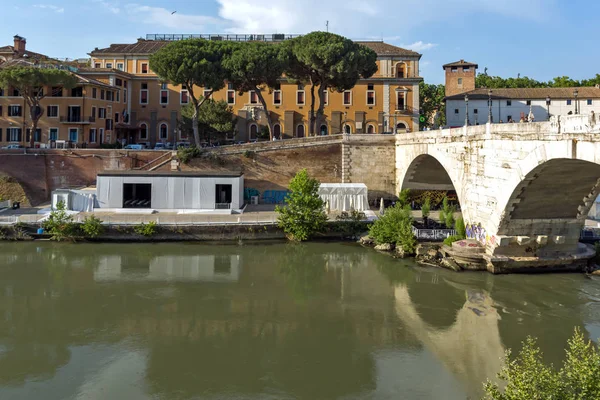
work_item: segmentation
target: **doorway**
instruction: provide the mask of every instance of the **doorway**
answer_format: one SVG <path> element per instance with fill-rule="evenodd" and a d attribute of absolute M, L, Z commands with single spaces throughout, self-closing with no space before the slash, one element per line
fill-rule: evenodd
<path fill-rule="evenodd" d="M 230 209 L 232 200 L 232 184 L 217 184 L 215 192 L 215 209 Z"/>
<path fill-rule="evenodd" d="M 123 185 L 123 208 L 151 208 L 151 200 L 152 184 L 143 184 L 127 183 Z"/>

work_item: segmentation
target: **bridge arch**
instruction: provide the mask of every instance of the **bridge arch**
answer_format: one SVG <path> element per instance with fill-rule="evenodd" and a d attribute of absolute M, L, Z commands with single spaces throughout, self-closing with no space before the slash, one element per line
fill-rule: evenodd
<path fill-rule="evenodd" d="M 401 183 L 400 190 L 408 189 L 415 190 L 435 190 L 456 191 L 460 204 L 461 189 L 460 185 L 455 184 L 457 180 L 451 178 L 446 167 L 441 163 L 439 159 L 429 154 L 421 154 L 414 158 L 406 169 L 404 175 L 399 182 Z"/>
<path fill-rule="evenodd" d="M 589 211 L 600 191 L 600 164 L 579 159 L 565 158 L 555 158 L 542 162 L 536 166 L 523 177 L 513 190 L 499 214 L 498 236 L 524 236 L 549 235 L 566 236 L 572 241 L 577 241 L 579 237 L 579 232 L 583 226 Z"/>

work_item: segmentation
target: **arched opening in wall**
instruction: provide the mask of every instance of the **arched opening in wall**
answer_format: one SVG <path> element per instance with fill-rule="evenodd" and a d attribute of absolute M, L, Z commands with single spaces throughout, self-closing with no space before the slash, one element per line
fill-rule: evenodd
<path fill-rule="evenodd" d="M 320 128 L 319 132 L 321 136 L 325 136 L 328 135 L 328 126 L 326 124 L 322 124 L 320 127 Z"/>
<path fill-rule="evenodd" d="M 273 137 L 279 139 L 281 139 L 281 125 L 278 123 L 277 123 L 273 125 Z"/>
<path fill-rule="evenodd" d="M 426 198 L 429 198 L 431 205 L 431 210 L 441 209 L 443 198 L 447 197 L 450 205 L 456 206 L 458 212 L 460 209 L 460 205 L 457 190 L 445 167 L 435 158 L 427 154 L 422 154 L 415 158 L 406 170 L 404 178 L 400 190 L 410 189 L 410 201 L 411 205 L 414 210 L 420 210 Z M 420 215 L 416 222 L 422 223 L 428 228 L 445 226 L 436 226 L 436 221 L 429 219 L 421 222 Z"/>
<path fill-rule="evenodd" d="M 159 140 L 164 141 L 168 139 L 168 125 L 165 123 L 161 123 L 159 127 Z"/>
<path fill-rule="evenodd" d="M 399 78 L 405 78 L 406 76 L 406 65 L 403 63 L 398 63 L 396 66 L 396 77 Z"/>
<path fill-rule="evenodd" d="M 373 134 L 375 133 L 375 129 L 374 125 L 370 124 L 368 125 L 367 126 L 367 132 L 365 133 L 369 134 Z"/>
<path fill-rule="evenodd" d="M 148 128 L 146 123 L 141 123 L 139 126 L 139 135 L 140 141 L 147 141 L 148 139 Z"/>
<path fill-rule="evenodd" d="M 250 125 L 249 130 L 249 139 L 252 140 L 257 140 L 258 131 L 258 127 L 256 123 L 255 125 L 254 123 Z"/>
<path fill-rule="evenodd" d="M 301 138 L 305 136 L 305 128 L 303 124 L 298 124 L 296 128 L 296 136 L 299 138 Z"/>
<path fill-rule="evenodd" d="M 579 237 L 579 231 L 583 226 L 591 207 L 595 202 L 598 191 L 600 174 L 600 165 L 592 162 L 574 159 L 552 159 L 536 166 L 514 189 L 504 209 L 503 216 L 498 228 L 498 235 L 509 236 L 552 235 L 566 235 L 566 233 Z M 556 227 L 562 226 L 573 228 L 560 232 L 556 232 Z M 535 220 L 545 222 L 535 226 Z M 522 224 L 523 220 L 531 221 L 526 224 Z"/>
<path fill-rule="evenodd" d="M 406 124 L 403 122 L 398 122 L 396 125 L 396 133 L 403 133 L 407 132 L 408 129 Z"/>
<path fill-rule="evenodd" d="M 352 129 L 350 125 L 349 124 L 345 124 L 344 127 L 344 133 L 346 134 L 350 134 L 352 133 Z"/>

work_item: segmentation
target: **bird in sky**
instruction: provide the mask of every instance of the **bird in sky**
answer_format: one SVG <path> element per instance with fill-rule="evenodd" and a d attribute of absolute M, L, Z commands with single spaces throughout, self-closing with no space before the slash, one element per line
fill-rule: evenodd
<path fill-rule="evenodd" d="M 172 15 L 176 13 L 178 11 L 174 11 L 170 14 Z"/>

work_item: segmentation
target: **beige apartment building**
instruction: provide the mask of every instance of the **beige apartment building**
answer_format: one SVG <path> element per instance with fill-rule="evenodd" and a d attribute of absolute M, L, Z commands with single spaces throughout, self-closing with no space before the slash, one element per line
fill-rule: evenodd
<path fill-rule="evenodd" d="M 292 36 L 283 35 L 150 35 L 131 44 L 113 44 L 106 48 L 97 48 L 90 52 L 91 60 L 89 68 L 78 68 L 74 73 L 81 77 L 81 98 L 64 92 L 62 98 L 48 97 L 44 101 L 45 106 L 57 106 L 59 118 L 44 115 L 40 124 L 41 132 L 36 135 L 42 145 L 52 137 L 75 139 L 77 144 L 91 146 L 123 140 L 128 143 L 145 143 L 152 147 L 157 142 L 174 143 L 190 139 L 177 128 L 182 109 L 189 101 L 187 88 L 161 81 L 148 66 L 150 56 L 173 40 L 201 37 L 210 40 L 234 40 L 239 41 L 258 40 L 278 43 Z M 360 42 L 377 52 L 378 71 L 369 79 L 360 80 L 354 88 L 343 93 L 327 91 L 323 122 L 316 129 L 320 135 L 342 133 L 379 134 L 384 133 L 414 131 L 419 129 L 419 64 L 421 54 L 379 41 Z M 283 78 L 278 87 L 263 91 L 274 126 L 275 137 L 286 138 L 303 137 L 309 135 L 310 87 L 291 83 Z M 239 119 L 231 140 L 244 141 L 256 139 L 267 120 L 255 92 L 239 94 L 226 84 L 223 89 L 213 94 L 213 99 L 227 101 Z M 12 143 L 16 137 L 15 128 L 26 130 L 27 111 L 23 110 L 12 122 L 22 126 L 9 126 L 0 118 L 0 129 L 10 129 L 10 136 L 0 137 L 0 144 Z M 0 101 L 4 108 L 20 100 L 14 93 L 1 94 Z M 69 113 L 75 105 L 80 107 L 79 115 L 83 120 L 70 124 Z M 208 88 L 194 88 L 194 93 L 202 93 Z M 100 98 L 99 92 L 104 91 L 104 98 Z M 99 108 L 106 110 L 99 116 Z M 61 130 L 54 134 L 56 126 Z M 52 115 L 57 114 L 52 107 Z M 107 98 L 108 91 L 113 93 Z"/>

